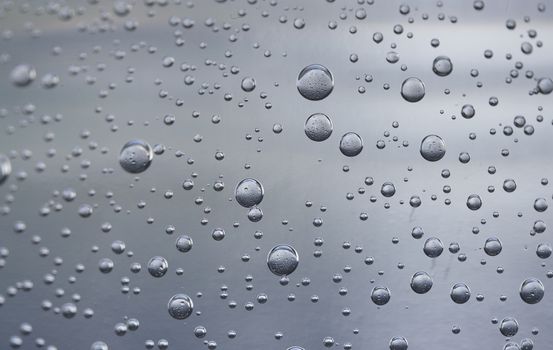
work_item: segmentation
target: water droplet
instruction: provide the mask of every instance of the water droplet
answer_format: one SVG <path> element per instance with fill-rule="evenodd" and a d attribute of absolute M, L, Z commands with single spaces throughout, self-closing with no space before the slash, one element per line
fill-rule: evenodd
<path fill-rule="evenodd" d="M 11 173 L 12 169 L 10 159 L 6 156 L 2 154 L 0 154 L 0 184 L 1 184 L 8 178 Z"/>
<path fill-rule="evenodd" d="M 372 291 L 371 296 L 371 300 L 377 305 L 381 306 L 387 304 L 391 297 L 391 294 L 388 288 L 384 287 L 374 287 Z"/>
<path fill-rule="evenodd" d="M 412 276 L 411 283 L 411 287 L 413 291 L 419 294 L 423 294 L 428 292 L 431 288 L 433 284 L 433 281 L 431 277 L 425 272 L 417 272 Z"/>
<path fill-rule="evenodd" d="M 420 147 L 420 152 L 423 158 L 429 161 L 433 162 L 442 159 L 446 152 L 445 143 L 441 137 L 436 135 L 427 135 L 422 141 Z"/>
<path fill-rule="evenodd" d="M 535 304 L 541 301 L 544 295 L 544 286 L 541 281 L 535 278 L 528 278 L 521 284 L 519 293 L 522 300 L 529 304 Z"/>
<path fill-rule="evenodd" d="M 434 59 L 432 68 L 435 74 L 439 76 L 445 76 L 449 75 L 452 71 L 453 67 L 451 60 L 446 56 L 439 56 Z"/>
<path fill-rule="evenodd" d="M 267 264 L 270 271 L 276 275 L 280 276 L 284 276 L 289 275 L 297 268 L 299 262 L 299 258 L 298 254 L 294 248 L 288 245 L 278 245 L 272 248 L 267 257 Z"/>
<path fill-rule="evenodd" d="M 361 152 L 363 148 L 363 142 L 360 136 L 353 132 L 348 132 L 342 136 L 339 147 L 341 152 L 346 156 L 351 157 L 357 156 Z"/>
<path fill-rule="evenodd" d="M 244 207 L 249 208 L 253 207 L 259 204 L 263 200 L 264 192 L 263 186 L 257 180 L 250 178 L 246 178 L 239 182 L 235 190 L 235 196 L 236 200 L 240 205 Z"/>
<path fill-rule="evenodd" d="M 167 305 L 168 311 L 171 316 L 176 319 L 180 320 L 185 319 L 191 315 L 193 311 L 193 301 L 188 295 L 184 294 L 177 294 L 171 297 Z"/>
<path fill-rule="evenodd" d="M 333 130 L 333 126 L 332 122 L 328 116 L 319 112 L 308 117 L 305 123 L 304 129 L 306 136 L 310 139 L 314 141 L 319 142 L 323 141 L 329 138 Z"/>
<path fill-rule="evenodd" d="M 501 334 L 502 334 L 506 337 L 512 337 L 517 334 L 519 325 L 516 319 L 512 317 L 506 317 L 501 321 L 499 329 L 500 329 Z"/>
<path fill-rule="evenodd" d="M 158 278 L 163 277 L 166 273 L 168 269 L 168 264 L 166 259 L 160 256 L 155 256 L 150 259 L 148 263 L 148 272 L 149 272 L 151 276 Z"/>
<path fill-rule="evenodd" d="M 256 86 L 256 82 L 254 78 L 250 77 L 246 77 L 242 80 L 241 85 L 241 87 L 243 91 L 248 92 L 250 92 L 254 90 Z"/>
<path fill-rule="evenodd" d="M 475 194 L 471 194 L 467 199 L 466 203 L 467 207 L 471 210 L 476 210 L 480 209 L 482 205 L 482 201 L 479 195 Z"/>
<path fill-rule="evenodd" d="M 403 98 L 407 101 L 412 103 L 420 101 L 425 95 L 425 87 L 423 83 L 420 79 L 414 77 L 410 77 L 405 80 L 402 84 L 401 89 L 401 94 Z"/>
<path fill-rule="evenodd" d="M 403 337 L 393 337 L 390 341 L 389 346 L 390 350 L 407 350 L 408 348 L 408 344 L 407 340 Z"/>
<path fill-rule="evenodd" d="M 495 237 L 492 237 L 487 239 L 484 246 L 484 250 L 486 254 L 490 256 L 494 256 L 498 255 L 501 251 L 502 249 L 502 245 L 499 239 Z"/>
<path fill-rule="evenodd" d="M 186 235 L 180 235 L 176 240 L 176 248 L 181 252 L 187 252 L 191 250 L 193 245 L 193 239 Z"/>
<path fill-rule="evenodd" d="M 451 298 L 455 303 L 460 304 L 466 303 L 470 298 L 471 294 L 470 290 L 466 284 L 462 283 L 456 283 L 452 288 L 450 295 Z"/>
<path fill-rule="evenodd" d="M 332 92 L 334 85 L 334 79 L 330 71 L 324 66 L 317 64 L 311 64 L 303 69 L 298 76 L 297 84 L 297 88 L 301 95 L 307 99 L 315 101 L 324 99 L 326 97 Z"/>
<path fill-rule="evenodd" d="M 28 85 L 34 81 L 37 75 L 36 70 L 32 67 L 26 64 L 20 64 L 13 68 L 10 76 L 13 84 L 19 87 L 24 87 Z"/>
<path fill-rule="evenodd" d="M 431 237 L 426 240 L 424 244 L 423 251 L 427 256 L 431 258 L 435 258 L 441 255 L 443 251 L 444 247 L 443 244 L 440 239 L 433 237 Z"/>
<path fill-rule="evenodd" d="M 119 162 L 122 168 L 128 172 L 133 173 L 140 173 L 146 170 L 150 165 L 153 158 L 153 152 L 149 144 L 141 140 L 131 140 L 124 145 L 120 153 Z"/>

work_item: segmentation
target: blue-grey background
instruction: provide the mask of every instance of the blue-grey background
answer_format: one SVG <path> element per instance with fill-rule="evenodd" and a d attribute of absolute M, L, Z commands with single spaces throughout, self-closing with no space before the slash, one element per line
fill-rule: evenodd
<path fill-rule="evenodd" d="M 405 336 L 411 349 L 502 349 L 506 341 L 491 318 L 515 317 L 521 326 L 513 341 L 531 337 L 537 349 L 550 349 L 553 343 L 550 264 L 535 255 L 536 245 L 551 242 L 551 209 L 538 214 L 532 204 L 539 196 L 551 201 L 551 186 L 539 183 L 553 174 L 551 95 L 528 95 L 537 82 L 524 76 L 530 70 L 535 78 L 552 76 L 553 3 L 544 0 L 546 10 L 540 13 L 537 1 L 485 1 L 484 9 L 476 12 L 471 1 L 408 1 L 410 14 L 399 14 L 400 2 L 377 0 L 371 6 L 363 1 L 193 1 L 193 6 L 169 0 L 148 6 L 142 1 L 129 1 L 133 9 L 124 17 L 117 16 L 110 1 L 3 1 L 0 7 L 0 109 L 0 153 L 11 156 L 13 172 L 0 188 L 5 207 L 0 218 L 0 246 L 10 249 L 0 273 L 0 294 L 6 299 L 0 308 L 0 348 L 8 348 L 11 335 L 21 336 L 24 350 L 35 348 L 34 339 L 39 337 L 59 349 L 88 349 L 93 342 L 101 339 L 112 349 L 142 349 L 146 340 L 168 339 L 170 349 L 202 349 L 204 340 L 215 340 L 218 349 L 260 348 L 283 349 L 296 345 L 309 349 L 324 349 L 323 338 L 332 337 L 339 348 L 350 342 L 354 349 L 386 349 L 392 336 Z M 133 138 L 168 147 L 137 180 L 118 165 L 120 147 Z M 312 62 L 325 65 L 334 74 L 335 90 L 323 101 L 307 101 L 296 90 L 296 78 L 301 69 Z M 264 184 L 263 219 L 257 223 L 248 222 L 247 211 L 234 201 L 234 186 L 247 176 Z M 300 262 L 286 287 L 266 267 L 266 254 L 276 244 L 290 244 L 299 252 Z M 333 135 L 323 143 L 312 142 L 302 129 L 309 114 L 326 113 L 334 123 Z M 431 164 L 419 155 L 419 143 L 427 134 L 438 134 L 445 140 L 447 152 L 443 159 Z M 192 296 L 196 313 L 182 322 L 169 317 L 166 302 L 177 292 Z M 525 304 L 518 295 L 520 283 L 530 277 L 539 278 L 545 285 L 545 298 L 536 305 Z M 427 94 L 421 102 L 409 103 L 400 97 L 401 82 L 412 75 L 424 81 Z M 337 148 L 341 135 L 352 130 L 364 139 L 363 153 L 353 158 L 344 157 Z M 24 62 L 35 67 L 39 76 L 29 87 L 16 88 L 10 80 L 11 69 Z M 75 293 L 81 296 L 76 317 L 69 319 L 40 307 L 43 300 L 50 300 L 56 308 L 69 301 Z M 416 271 L 427 271 L 435 281 L 431 292 L 419 296 L 410 289 L 409 280 Z M 157 280 L 147 273 L 147 261 L 158 254 L 169 260 L 169 273 Z M 441 256 L 432 260 L 421 252 L 425 238 L 440 237 L 446 248 Z M 452 285 L 465 282 L 473 293 L 469 302 L 459 306 L 449 299 Z M 455 68 L 447 78 L 432 73 L 432 60 L 441 54 L 450 57 Z M 530 137 L 517 128 L 511 137 L 501 132 L 518 114 L 536 129 Z M 387 286 L 393 294 L 389 303 L 379 308 L 369 298 L 373 286 Z M 140 320 L 139 330 L 117 337 L 113 327 L 127 316 Z M 504 250 L 496 257 L 487 257 L 482 248 L 486 238 L 499 236 Z M 177 234 L 188 234 L 195 241 L 191 251 L 183 254 L 174 248 Z M 466 197 L 473 193 L 480 194 L 484 204 L 478 212 L 466 209 Z M 41 87 L 41 77 L 48 73 L 59 75 L 61 83 L 51 90 Z M 33 289 L 9 296 L 8 288 L 28 279 L 34 283 Z M 195 19 L 192 29 L 169 25 L 170 16 Z M 111 242 L 122 239 L 133 256 L 113 254 Z M 258 82 L 253 93 L 242 92 L 239 82 L 248 75 Z M 108 256 L 116 265 L 110 274 L 99 273 L 98 261 Z M 380 195 L 380 184 L 393 181 L 397 192 L 391 199 Z M 473 103 L 477 115 L 468 121 L 460 116 L 461 106 Z M 457 241 L 468 260 L 461 262 L 446 247 Z M 533 223 L 540 218 L 549 226 L 545 232 L 531 237 Z M 75 188 L 77 199 L 68 203 L 54 192 Z M 501 190 L 504 178 L 514 178 L 518 186 L 512 194 Z M 40 208 L 61 202 L 63 209 L 41 217 Z M 78 209 L 83 203 L 96 206 L 88 219 L 79 216 Z M 226 238 L 218 243 L 210 237 L 213 228 L 225 228 Z M 524 64 L 511 84 L 504 83 L 518 60 Z M 60 20 L 58 14 L 66 6 L 76 12 L 69 21 Z M 519 48 L 523 40 L 533 43 L 534 53 L 525 56 Z M 196 339 L 192 330 L 200 324 L 209 331 L 204 339 Z M 121 294 L 121 277 L 130 277 L 131 293 Z M 34 326 L 31 335 L 22 336 L 18 328 L 24 321 Z M 398 64 L 389 64 L 385 58 L 392 49 L 401 55 Z M 425 229 L 423 240 L 410 237 L 414 225 Z M 423 204 L 414 210 L 408 203 L 411 195 L 419 195 Z M 185 192 L 182 182 L 196 174 L 194 189 Z M 215 192 L 211 186 L 222 175 L 225 191 Z M 43 282 L 44 275 L 56 271 L 56 281 L 49 286 Z M 132 262 L 142 263 L 142 272 L 133 275 L 129 268 Z M 26 224 L 25 233 L 15 233 L 13 227 L 18 220 Z M 459 152 L 470 152 L 469 164 L 458 162 Z M 172 68 L 162 67 L 165 55 L 176 59 Z M 41 117 L 63 115 L 63 119 L 44 124 Z M 376 45 L 371 36 L 378 31 L 384 34 L 383 42 Z M 139 22 L 134 32 L 123 28 L 128 20 Z M 304 29 L 293 28 L 296 17 L 306 20 Z M 176 116 L 173 126 L 163 124 L 165 114 Z M 256 303 L 258 293 L 268 294 L 267 304 Z M 508 17 L 517 21 L 515 30 L 505 28 Z M 358 8 L 366 9 L 366 19 L 354 17 Z M 175 45 L 175 30 L 185 40 L 182 46 Z M 228 286 L 228 299 L 220 299 L 221 286 Z M 82 316 L 86 307 L 95 310 L 92 319 Z M 197 67 L 184 73 L 180 69 L 182 62 Z M 114 227 L 108 234 L 100 229 L 107 221 Z M 325 239 L 322 248 L 312 244 L 317 236 Z M 253 290 L 247 291 L 247 275 L 253 276 Z M 183 82 L 188 74 L 196 79 L 190 87 Z M 500 100 L 495 108 L 487 102 L 492 95 Z M 276 122 L 284 128 L 279 135 L 271 130 Z M 403 34 L 393 34 L 395 24 L 403 25 Z M 47 165 L 42 173 L 34 169 L 39 161 Z M 363 184 L 366 176 L 375 178 L 372 187 Z M 344 276 L 339 284 L 331 280 L 336 272 Z M 450 178 L 441 178 L 442 168 L 451 170 Z M 493 59 L 484 59 L 485 49 L 493 50 Z M 175 225 L 175 234 L 165 234 L 167 225 Z M 49 256 L 40 257 L 40 247 L 48 247 Z M 432 38 L 440 39 L 439 48 L 430 47 Z M 313 226 L 314 217 L 323 219 L 322 227 Z M 71 237 L 60 236 L 63 228 L 71 229 Z M 82 274 L 74 270 L 78 263 L 87 267 Z M 376 140 L 385 140 L 386 148 L 377 149 Z M 216 151 L 224 152 L 224 161 L 215 160 Z M 238 332 L 235 340 L 227 337 L 229 329 Z M 261 240 L 253 238 L 256 230 L 265 232 Z M 374 256 L 374 265 L 366 266 L 363 260 Z M 338 22 L 335 31 L 328 28 L 329 20 Z M 528 38 L 529 29 L 537 30 L 537 38 Z M 54 257 L 63 257 L 63 265 L 55 266 Z M 256 305 L 251 312 L 243 307 L 250 301 Z M 222 118 L 218 125 L 211 122 L 213 114 Z M 493 176 L 487 172 L 491 164 L 498 169 Z M 359 56 L 357 63 L 349 62 L 351 53 Z M 451 185 L 451 193 L 442 193 L 443 185 Z M 340 287 L 348 288 L 345 297 L 338 294 Z M 373 82 L 364 82 L 365 73 L 373 76 Z M 175 193 L 171 199 L 164 199 L 166 190 Z M 39 244 L 31 243 L 34 235 L 42 237 Z M 478 69 L 479 77 L 471 77 L 470 69 Z M 366 221 L 359 220 L 360 212 L 369 214 Z M 238 302 L 235 309 L 228 308 L 229 300 Z M 318 303 L 310 302 L 311 295 L 319 295 Z M 214 28 L 203 24 L 212 17 Z M 35 112 L 23 113 L 30 103 Z M 356 194 L 353 200 L 345 199 L 348 192 Z M 304 276 L 312 282 L 301 287 Z M 350 307 L 350 317 L 340 313 Z M 321 258 L 312 256 L 320 248 Z"/>

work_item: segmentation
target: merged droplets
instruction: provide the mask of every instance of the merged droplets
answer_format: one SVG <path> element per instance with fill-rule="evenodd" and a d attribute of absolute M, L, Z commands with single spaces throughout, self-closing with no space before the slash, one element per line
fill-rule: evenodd
<path fill-rule="evenodd" d="M 463 304 L 467 302 L 470 298 L 471 294 L 470 290 L 466 284 L 462 283 L 456 283 L 452 288 L 450 294 L 451 299 L 456 303 L 459 304 Z"/>
<path fill-rule="evenodd" d="M 410 285 L 412 290 L 416 293 L 419 294 L 423 294 L 427 293 L 431 289 L 433 285 L 433 281 L 431 277 L 425 272 L 417 272 L 412 276 Z"/>
<path fill-rule="evenodd" d="M 11 173 L 12 169 L 10 159 L 6 156 L 2 154 L 0 154 L 0 184 L 1 184 L 8 178 Z"/>
<path fill-rule="evenodd" d="M 451 60 L 446 56 L 439 56 L 434 59 L 432 68 L 434 73 L 438 75 L 439 76 L 445 76 L 449 75 L 452 71 L 453 67 Z"/>
<path fill-rule="evenodd" d="M 306 136 L 310 139 L 314 141 L 319 142 L 323 141 L 327 139 L 331 136 L 333 130 L 333 126 L 332 122 L 328 116 L 319 112 L 308 117 L 305 123 L 304 129 Z"/>
<path fill-rule="evenodd" d="M 342 136 L 339 147 L 342 154 L 349 157 L 353 157 L 358 155 L 362 151 L 363 147 L 363 142 L 360 136 L 353 132 L 348 132 Z"/>
<path fill-rule="evenodd" d="M 401 88 L 401 94 L 403 98 L 407 101 L 412 103 L 420 101 L 425 95 L 425 87 L 423 82 L 419 79 L 415 77 L 410 77 L 403 81 Z"/>
<path fill-rule="evenodd" d="M 10 76 L 12 83 L 16 86 L 20 87 L 24 87 L 28 85 L 33 82 L 36 78 L 37 74 L 36 70 L 31 66 L 26 64 L 20 64 L 13 68 Z"/>
<path fill-rule="evenodd" d="M 519 293 L 522 300 L 529 304 L 535 304 L 541 301 L 544 296 L 544 287 L 543 283 L 539 280 L 535 278 L 528 278 L 521 284 Z"/>
<path fill-rule="evenodd" d="M 263 186 L 256 180 L 252 178 L 246 178 L 239 182 L 235 190 L 235 196 L 236 200 L 240 205 L 244 207 L 249 208 L 253 207 L 259 204 L 263 200 L 264 192 Z"/>
<path fill-rule="evenodd" d="M 284 276 L 289 275 L 294 272 L 297 267 L 299 262 L 299 258 L 298 254 L 294 248 L 288 245 L 277 245 L 271 249 L 267 257 L 267 264 L 270 271 L 274 274 L 280 276 Z"/>
<path fill-rule="evenodd" d="M 150 165 L 153 158 L 153 153 L 152 149 L 149 144 L 141 140 L 131 140 L 124 145 L 120 153 L 119 162 L 122 168 L 128 172 L 133 173 L 140 173 L 146 170 Z"/>
<path fill-rule="evenodd" d="M 167 306 L 169 314 L 174 318 L 180 320 L 185 319 L 191 315 L 193 311 L 193 301 L 188 295 L 184 294 L 175 294 L 168 302 Z"/>
<path fill-rule="evenodd" d="M 391 293 L 389 289 L 385 287 L 374 287 L 371 293 L 371 299 L 376 305 L 380 306 L 384 305 L 388 303 L 391 297 Z"/>
<path fill-rule="evenodd" d="M 445 143 L 441 137 L 436 135 L 427 135 L 422 141 L 420 147 L 420 153 L 425 160 L 429 161 L 434 162 L 442 159 L 446 152 Z"/>
<path fill-rule="evenodd" d="M 334 79 L 331 72 L 324 66 L 317 64 L 311 64 L 303 69 L 299 74 L 296 85 L 300 94 L 307 99 L 315 101 L 324 99 L 326 97 L 332 92 L 334 85 Z"/>

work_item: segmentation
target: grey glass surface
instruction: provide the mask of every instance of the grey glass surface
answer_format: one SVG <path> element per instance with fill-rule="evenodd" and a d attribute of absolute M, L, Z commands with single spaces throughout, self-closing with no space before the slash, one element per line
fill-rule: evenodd
<path fill-rule="evenodd" d="M 0 2 L 0 153 L 1 173 L 7 176 L 0 186 L 0 348 L 89 349 L 100 340 L 112 349 L 166 348 L 173 349 L 276 349 L 301 348 L 389 349 L 393 337 L 405 337 L 410 349 L 532 349 L 545 350 L 553 348 L 550 248 L 551 234 L 551 191 L 553 135 L 549 81 L 553 74 L 553 2 L 533 1 L 238 0 L 34 1 L 7 0 Z M 312 63 L 326 67 L 334 79 L 332 91 L 320 100 L 306 99 L 298 90 L 298 74 Z M 139 174 L 126 171 L 120 164 L 120 152 L 127 141 L 144 141 L 155 151 L 150 166 Z M 236 186 L 247 177 L 257 180 L 264 188 L 261 203 L 250 185 L 246 193 L 262 212 L 248 218 L 249 210 L 236 200 Z M 332 133 L 319 143 L 306 136 L 306 119 L 319 112 L 331 119 Z M 421 155 L 421 141 L 430 134 L 443 139 L 446 155 L 431 162 Z M 168 311 L 169 299 L 183 293 L 193 300 L 193 314 L 177 320 Z M 545 290 L 543 298 L 532 305 L 521 298 L 521 284 L 529 278 L 539 279 Z M 424 98 L 412 103 L 401 96 L 402 83 L 411 76 L 424 83 Z M 342 135 L 353 131 L 364 141 L 360 153 L 349 158 L 340 151 Z M 299 254 L 296 268 L 290 250 L 279 252 L 273 271 L 294 271 L 284 278 L 270 271 L 267 261 L 270 250 L 279 245 L 289 245 Z M 430 291 L 418 295 L 410 285 L 414 273 L 425 272 L 433 279 Z M 470 300 L 460 305 L 452 300 L 451 289 L 460 282 L 470 288 Z M 151 257 L 165 257 L 169 270 L 156 278 L 147 269 Z M 451 73 L 443 77 L 432 70 L 435 58 L 447 55 L 453 66 Z M 423 250 L 426 240 L 434 236 L 443 243 L 443 253 L 431 259 Z M 518 321 L 518 333 L 504 337 L 499 324 L 510 316 Z M 371 298 L 373 288 L 388 287 L 391 300 L 379 306 Z M 501 253 L 492 256 L 483 249 L 487 239 L 496 237 L 501 241 Z M 194 241 L 189 252 L 178 251 L 175 240 L 185 234 Z M 481 197 L 481 208 L 470 211 L 466 201 L 473 193 Z M 106 274 L 99 270 L 103 258 L 111 259 L 114 268 Z M 470 103 L 476 111 L 472 118 L 462 117 L 461 109 Z M 125 251 L 117 255 L 111 245 L 124 241 Z M 208 330 L 204 338 L 194 335 L 198 325 Z M 425 234 L 416 240 L 411 231 L 420 226 Z M 224 239 L 212 237 L 215 229 L 224 229 Z M 132 271 L 133 262 L 141 265 L 140 271 Z"/>

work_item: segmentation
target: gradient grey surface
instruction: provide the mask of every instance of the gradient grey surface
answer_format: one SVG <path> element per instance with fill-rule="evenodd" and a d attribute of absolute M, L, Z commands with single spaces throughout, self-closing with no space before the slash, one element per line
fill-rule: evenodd
<path fill-rule="evenodd" d="M 339 348 L 350 342 L 353 349 L 387 349 L 392 336 L 405 336 L 411 349 L 503 349 L 506 339 L 491 318 L 516 317 L 520 328 L 513 341 L 531 338 L 539 350 L 553 347 L 550 262 L 536 257 L 536 245 L 551 242 L 552 208 L 538 214 L 532 205 L 539 196 L 551 202 L 551 186 L 539 183 L 553 174 L 551 95 L 528 95 L 537 82 L 524 76 L 530 70 L 536 78 L 552 76 L 553 3 L 545 2 L 546 11 L 540 12 L 536 1 L 486 1 L 483 11 L 474 10 L 472 1 L 408 1 L 410 14 L 399 14 L 401 2 L 377 0 L 371 5 L 354 1 L 195 1 L 192 7 L 170 0 L 147 6 L 144 1 L 129 2 L 133 8 L 124 18 L 114 14 L 112 2 L 2 2 L 0 25 L 0 93 L 0 153 L 11 155 L 12 174 L 1 186 L 0 246 L 10 249 L 0 270 L 0 348 L 10 348 L 10 338 L 17 334 L 23 341 L 22 349 L 34 349 L 36 337 L 59 349 L 87 349 L 99 339 L 114 349 L 143 349 L 146 340 L 168 339 L 170 349 L 203 349 L 205 340 L 217 342 L 217 349 L 284 349 L 296 345 L 308 349 L 324 349 L 323 338 L 332 337 Z M 296 79 L 303 67 L 316 62 L 329 68 L 336 82 L 332 93 L 321 101 L 308 101 L 297 92 Z M 122 145 L 135 138 L 168 147 L 163 155 L 155 155 L 149 170 L 137 175 L 126 173 L 117 162 Z M 234 201 L 235 184 L 250 176 L 264 186 L 263 220 L 250 223 L 247 210 Z M 285 287 L 267 268 L 266 255 L 276 244 L 291 244 L 299 253 L 299 264 Z M 330 116 L 334 131 L 328 140 L 314 143 L 303 133 L 306 119 L 316 112 Z M 428 134 L 439 134 L 447 144 L 445 158 L 429 163 L 418 153 L 421 140 Z M 182 321 L 169 317 L 167 300 L 183 292 L 194 300 L 194 314 Z M 519 296 L 519 285 L 530 276 L 542 280 L 546 296 L 536 305 L 525 304 Z M 399 95 L 402 81 L 412 76 L 423 80 L 427 93 L 421 101 L 410 104 Z M 39 76 L 29 87 L 16 88 L 10 80 L 11 69 L 24 62 L 35 67 Z M 340 136 L 351 131 L 363 137 L 364 150 L 351 159 L 339 153 Z M 410 278 L 416 271 L 426 271 L 435 282 L 428 293 L 419 295 L 410 290 Z M 166 257 L 170 269 L 162 279 L 149 276 L 146 263 L 154 256 Z M 466 304 L 456 305 L 448 294 L 455 283 L 467 283 L 473 295 Z M 443 254 L 433 260 L 422 253 L 425 239 L 438 236 L 445 245 Z M 453 72 L 445 78 L 432 73 L 432 61 L 443 54 L 452 60 Z M 80 296 L 77 315 L 69 320 L 53 310 L 72 300 L 74 293 Z M 380 308 L 371 301 L 371 290 L 378 285 L 391 289 L 391 300 Z M 117 337 L 113 328 L 126 317 L 139 319 L 140 328 Z M 488 257 L 483 250 L 485 240 L 499 236 L 504 250 L 496 257 Z M 191 252 L 180 253 L 174 243 L 179 234 L 187 234 L 195 241 Z M 514 116 L 523 114 L 536 131 L 530 137 L 512 124 Z M 59 75 L 61 83 L 51 90 L 41 87 L 41 78 L 48 73 Z M 470 194 L 480 194 L 483 208 L 471 212 L 465 204 Z M 193 28 L 169 25 L 170 16 L 195 19 Z M 241 80 L 247 76 L 256 78 L 256 89 L 248 94 L 240 89 Z M 98 260 L 108 257 L 116 264 L 111 274 L 98 271 Z M 397 191 L 390 199 L 380 195 L 380 186 L 392 181 Z M 54 192 L 73 187 L 78 196 L 70 203 Z M 461 107 L 470 102 L 477 111 L 472 120 L 461 117 Z M 549 226 L 543 234 L 530 235 L 535 220 L 542 220 Z M 124 240 L 127 252 L 117 256 L 110 248 L 113 241 Z M 69 21 L 60 20 L 57 13 L 66 6 L 77 12 Z M 94 205 L 94 213 L 85 219 L 77 213 L 82 204 Z M 506 178 L 515 179 L 518 188 L 511 194 L 501 188 Z M 524 65 L 510 85 L 504 82 L 519 60 Z M 199 324 L 207 328 L 207 337 L 198 340 L 192 332 Z M 223 241 L 215 241 L 210 234 L 217 227 L 227 231 Z M 424 238 L 416 240 L 410 234 L 415 225 L 424 228 Z M 10 292 L 25 280 L 33 281 L 33 289 Z M 524 55 L 520 47 L 524 40 L 533 43 L 533 54 Z M 386 62 L 386 54 L 393 50 L 401 56 L 396 64 Z M 31 335 L 22 335 L 19 328 L 24 321 L 33 326 Z M 211 186 L 221 175 L 225 189 L 217 193 Z M 123 295 L 121 278 L 130 277 L 130 292 Z M 470 153 L 471 161 L 464 165 L 457 159 L 462 151 Z M 423 205 L 412 209 L 408 199 L 419 195 Z M 373 32 L 382 32 L 385 38 L 379 45 L 372 40 Z M 127 20 L 139 22 L 134 32 L 123 28 Z M 176 59 L 172 68 L 161 65 L 166 55 Z M 169 113 L 175 116 L 174 125 L 165 125 L 162 118 Z M 448 252 L 450 242 L 460 243 L 459 254 Z M 186 191 L 181 183 L 193 177 L 194 189 Z M 140 274 L 129 271 L 133 261 L 143 265 Z M 296 17 L 305 19 L 304 29 L 293 28 Z M 14 225 L 22 220 L 26 231 L 15 234 Z M 44 115 L 54 118 L 60 113 L 61 121 L 40 122 Z M 507 30 L 505 20 L 516 19 L 516 29 Z M 513 136 L 503 135 L 504 125 L 514 126 Z M 366 19 L 356 19 L 355 10 L 366 9 Z M 259 293 L 268 294 L 267 304 L 256 302 Z M 55 306 L 47 312 L 40 306 L 47 299 Z M 55 283 L 45 284 L 44 275 L 55 274 Z M 82 314 L 87 307 L 95 311 L 89 320 Z M 493 95 L 500 100 L 495 108 L 487 102 Z M 393 34 L 395 24 L 403 25 L 403 34 Z M 182 63 L 195 66 L 195 70 L 180 71 Z M 183 83 L 187 75 L 195 77 L 192 86 Z M 44 205 L 52 209 L 47 216 L 39 214 Z M 104 222 L 113 225 L 109 233 L 102 232 Z M 181 47 L 174 44 L 178 35 L 186 41 Z M 282 124 L 282 133 L 273 133 L 275 123 Z M 45 162 L 45 171 L 35 171 L 38 162 Z M 443 179 L 441 169 L 449 169 L 452 176 Z M 229 329 L 238 332 L 234 340 L 226 336 Z M 372 187 L 363 182 L 368 176 L 375 178 Z M 429 44 L 435 37 L 441 42 L 436 49 Z M 48 247 L 49 255 L 40 257 L 40 248 Z M 491 59 L 483 58 L 486 49 L 494 51 Z M 216 151 L 224 152 L 224 160 L 215 160 Z M 77 263 L 85 266 L 84 273 L 75 272 Z M 527 37 L 530 29 L 537 30 L 537 38 Z M 325 241 L 320 248 L 313 244 L 318 237 Z M 338 284 L 332 280 L 336 273 L 344 277 Z M 329 30 L 329 21 L 337 21 L 337 29 Z M 385 149 L 376 148 L 377 140 L 384 140 Z M 487 172 L 491 164 L 498 170 L 493 176 Z M 374 257 L 373 265 L 365 265 L 365 257 Z M 64 228 L 71 229 L 71 236 L 62 238 Z M 256 231 L 264 232 L 262 240 L 253 238 Z M 250 312 L 244 308 L 249 301 L 256 305 Z M 168 225 L 176 227 L 172 235 L 165 232 Z M 358 54 L 358 62 L 351 63 L 350 54 Z M 214 114 L 222 119 L 217 125 L 211 121 Z M 320 228 L 313 225 L 316 218 L 323 219 Z M 228 298 L 219 297 L 226 285 Z M 25 113 L 31 103 L 35 112 Z"/>

